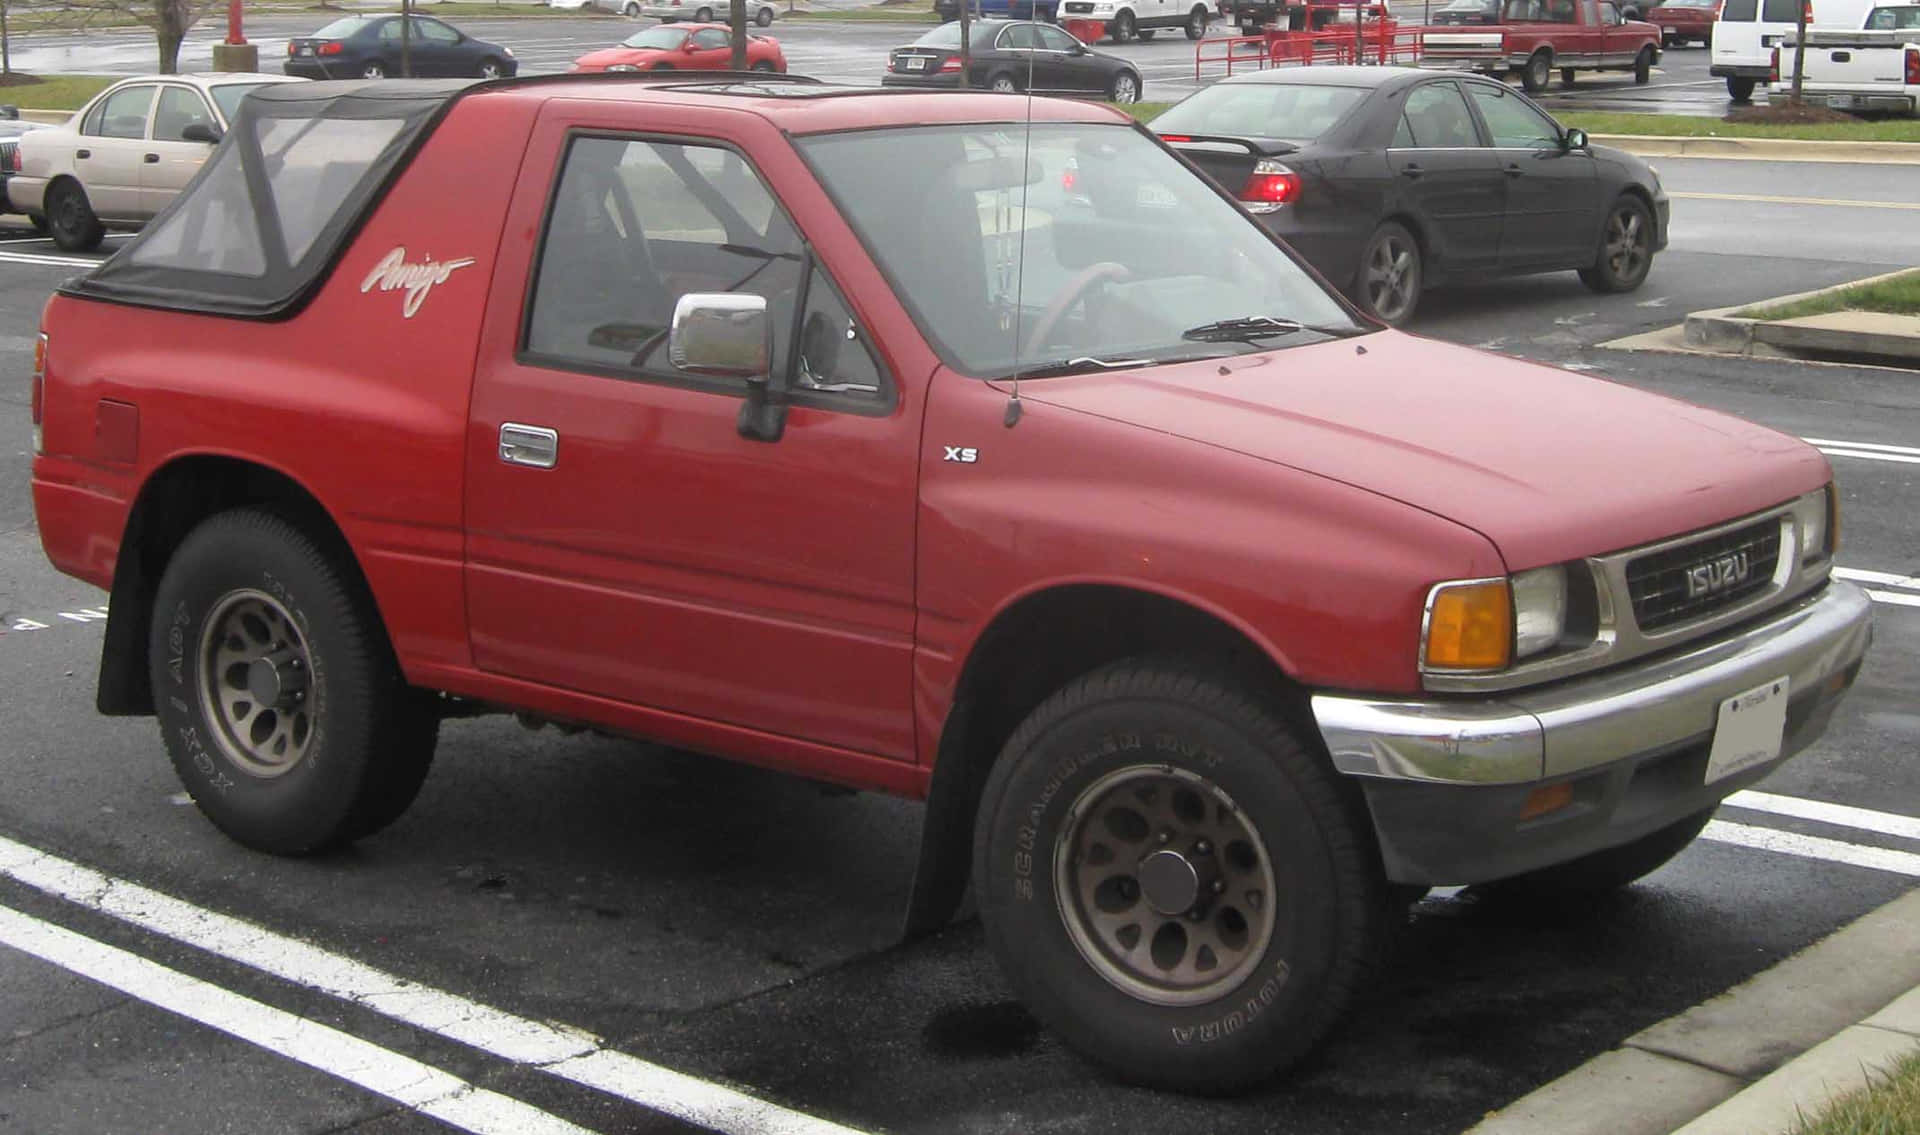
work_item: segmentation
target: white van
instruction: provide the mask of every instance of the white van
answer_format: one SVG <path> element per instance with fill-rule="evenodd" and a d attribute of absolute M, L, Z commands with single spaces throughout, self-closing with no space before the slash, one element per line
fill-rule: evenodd
<path fill-rule="evenodd" d="M 1858 28 L 1876 0 L 1724 0 L 1712 32 L 1710 74 L 1715 77 L 1724 77 L 1732 100 L 1741 104 L 1750 100 L 1754 88 L 1769 81 L 1772 52 L 1786 34 L 1796 29 L 1799 3 L 1806 3 L 1809 26 Z"/>

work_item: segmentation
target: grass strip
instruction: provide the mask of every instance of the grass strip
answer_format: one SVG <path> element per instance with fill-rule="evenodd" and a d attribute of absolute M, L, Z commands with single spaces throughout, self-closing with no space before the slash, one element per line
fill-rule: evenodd
<path fill-rule="evenodd" d="M 1844 310 L 1859 310 L 1900 314 L 1920 314 L 1920 268 L 1881 281 L 1838 290 L 1792 302 L 1748 308 L 1735 313 L 1736 317 L 1764 320 L 1780 320 Z M 1919 1125 L 1913 1131 L 1920 1132 Z"/>
<path fill-rule="evenodd" d="M 1554 115 L 1564 126 L 1581 128 L 1591 134 L 1649 135 L 1667 137 L 1711 137 L 1843 141 L 1907 142 L 1920 143 L 1920 119 L 1892 119 L 1838 123 L 1804 124 L 1729 123 L 1716 118 L 1675 115 L 1562 112 Z"/>
<path fill-rule="evenodd" d="M 1842 1097 L 1817 1116 L 1803 1118 L 1793 1129 L 1793 1135 L 1909 1135 L 1920 1130 L 1920 1053 L 1909 1056 L 1879 1077 L 1875 1077 L 1868 1088 Z"/>
<path fill-rule="evenodd" d="M 7 78 L 11 80 L 0 86 L 0 102 L 26 108 L 50 110 L 75 110 L 104 88 L 128 76 L 118 75 L 61 75 L 37 76 L 14 71 Z"/>

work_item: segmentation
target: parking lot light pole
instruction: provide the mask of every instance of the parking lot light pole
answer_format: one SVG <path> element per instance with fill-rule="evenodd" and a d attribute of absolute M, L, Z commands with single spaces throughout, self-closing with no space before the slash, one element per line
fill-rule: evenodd
<path fill-rule="evenodd" d="M 229 0 L 228 11 L 228 29 L 226 41 L 213 45 L 213 69 L 217 72 L 254 72 L 259 70 L 257 45 L 247 42 L 243 30 L 242 0 Z"/>

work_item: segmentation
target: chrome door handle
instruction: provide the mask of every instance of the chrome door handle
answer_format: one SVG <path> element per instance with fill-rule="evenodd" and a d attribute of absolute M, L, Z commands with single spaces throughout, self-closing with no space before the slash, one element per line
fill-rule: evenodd
<path fill-rule="evenodd" d="M 501 425 L 499 437 L 499 459 L 504 463 L 540 468 L 552 468 L 557 464 L 558 434 L 554 429 L 508 422 Z"/>

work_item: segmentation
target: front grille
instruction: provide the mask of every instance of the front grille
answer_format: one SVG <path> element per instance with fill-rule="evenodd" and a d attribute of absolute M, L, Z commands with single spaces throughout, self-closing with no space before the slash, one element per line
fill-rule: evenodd
<path fill-rule="evenodd" d="M 1074 14 L 1079 14 L 1090 13 L 1093 9 L 1094 5 L 1091 3 L 1083 3 L 1069 2 L 1064 5 L 1064 10 L 1069 13 Z"/>
<path fill-rule="evenodd" d="M 1627 565 L 1626 574 L 1634 616 L 1643 633 L 1714 615 L 1765 590 L 1773 580 L 1780 550 L 1780 520 L 1772 518 L 1749 526 L 1633 559 Z"/>

